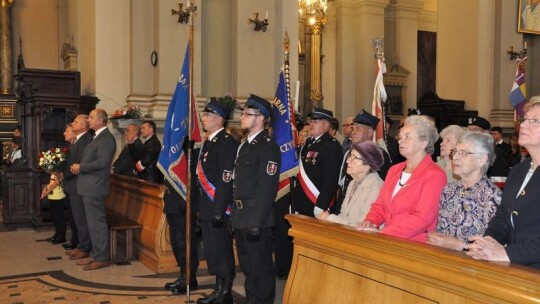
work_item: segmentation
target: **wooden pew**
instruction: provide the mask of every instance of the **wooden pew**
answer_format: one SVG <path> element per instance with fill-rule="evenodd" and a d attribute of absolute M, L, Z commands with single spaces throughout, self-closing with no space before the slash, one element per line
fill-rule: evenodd
<path fill-rule="evenodd" d="M 292 227 L 288 233 L 294 238 L 294 253 L 293 262 L 283 297 L 283 303 L 528 303 L 540 303 L 540 271 L 527 267 L 474 260 L 463 253 L 382 235 L 374 232 L 359 232 L 352 228 L 299 215 L 287 215 Z"/>
<path fill-rule="evenodd" d="M 109 195 L 106 199 L 106 207 L 108 212 L 112 212 L 126 217 L 138 223 L 143 225 L 142 230 L 135 231 L 134 236 L 134 246 L 135 256 L 146 266 L 157 273 L 178 272 L 178 267 L 170 245 L 168 227 L 163 210 L 163 199 L 165 186 L 134 178 L 113 174 L 111 176 L 111 190 Z"/>

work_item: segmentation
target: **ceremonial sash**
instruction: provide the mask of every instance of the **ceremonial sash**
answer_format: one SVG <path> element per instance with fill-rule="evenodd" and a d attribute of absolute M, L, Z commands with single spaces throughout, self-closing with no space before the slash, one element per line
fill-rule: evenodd
<path fill-rule="evenodd" d="M 304 192 L 311 202 L 315 205 L 320 192 L 317 188 L 309 178 L 303 167 L 303 163 L 300 161 L 299 163 L 300 171 L 298 175 L 298 180 L 300 185 Z M 329 205 L 330 208 L 334 203 L 334 200 L 333 198 Z"/>
<path fill-rule="evenodd" d="M 197 173 L 201 187 L 209 199 L 213 202 L 214 202 L 215 192 L 215 187 L 208 179 L 205 174 L 200 159 L 198 162 L 197 169 Z M 228 205 L 226 210 L 226 214 L 230 216 L 232 209 L 230 205 Z"/>

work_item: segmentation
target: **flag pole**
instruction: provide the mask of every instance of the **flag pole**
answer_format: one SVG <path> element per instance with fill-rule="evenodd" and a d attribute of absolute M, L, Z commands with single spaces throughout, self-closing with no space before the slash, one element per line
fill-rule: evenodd
<path fill-rule="evenodd" d="M 192 233 L 191 228 L 192 224 L 191 213 L 191 191 L 192 193 L 191 184 L 191 166 L 193 147 L 190 143 L 187 150 L 187 172 L 186 195 L 186 272 L 186 286 L 187 288 L 186 292 L 187 298 L 186 303 L 192 303 L 190 300 L 190 293 L 191 263 L 190 264 L 191 256 L 191 237 Z M 188 140 L 192 140 L 191 136 L 193 131 L 192 122 L 193 124 L 193 114 L 192 101 L 194 100 L 193 79 L 193 60 L 194 56 L 193 52 L 194 46 L 194 13 L 198 8 L 193 4 L 191 0 L 187 0 L 187 5 L 186 12 L 192 16 L 189 20 L 189 89 L 188 112 Z"/>

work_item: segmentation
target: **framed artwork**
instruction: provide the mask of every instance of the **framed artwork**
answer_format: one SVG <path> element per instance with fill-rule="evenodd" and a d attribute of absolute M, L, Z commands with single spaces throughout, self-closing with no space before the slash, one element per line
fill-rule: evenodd
<path fill-rule="evenodd" d="M 518 32 L 525 33 L 540 34 L 540 0 L 518 0 Z"/>

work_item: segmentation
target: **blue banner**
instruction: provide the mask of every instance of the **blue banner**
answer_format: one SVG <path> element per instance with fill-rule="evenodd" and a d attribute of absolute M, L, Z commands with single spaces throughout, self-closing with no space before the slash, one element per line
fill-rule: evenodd
<path fill-rule="evenodd" d="M 293 123 L 294 121 L 294 115 L 291 103 L 290 103 L 286 80 L 283 71 L 280 71 L 279 82 L 277 87 L 273 104 L 272 129 L 272 136 L 280 148 L 282 156 L 282 160 L 280 176 L 280 181 L 287 181 L 290 177 L 295 176 L 298 172 L 298 161 L 296 151 L 295 135 L 296 129 Z M 280 192 L 287 191 L 289 186 L 287 182 L 283 183 L 280 183 Z M 281 196 L 278 192 L 278 198 Z"/>
<path fill-rule="evenodd" d="M 189 43 L 186 50 L 182 68 L 171 102 L 169 106 L 164 127 L 163 146 L 158 159 L 158 166 L 164 176 L 181 196 L 185 199 L 186 195 L 187 173 L 187 158 L 182 149 L 182 142 L 188 132 L 188 110 L 189 88 Z"/>

